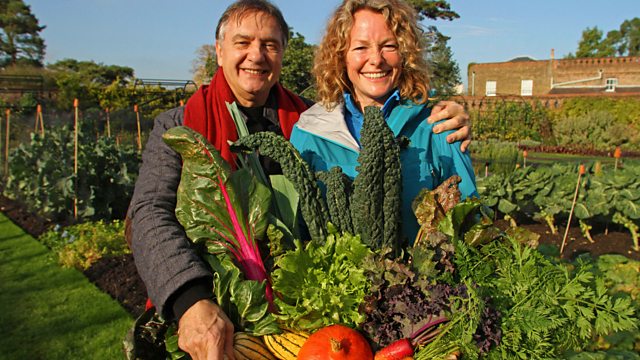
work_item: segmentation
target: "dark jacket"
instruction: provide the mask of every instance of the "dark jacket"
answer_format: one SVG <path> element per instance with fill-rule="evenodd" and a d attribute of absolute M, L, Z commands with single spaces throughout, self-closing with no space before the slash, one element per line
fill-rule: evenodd
<path fill-rule="evenodd" d="M 162 135 L 170 128 L 183 125 L 183 108 L 179 107 L 161 114 L 157 117 L 142 155 L 142 164 L 127 215 L 131 223 L 131 245 L 137 269 L 146 286 L 148 294 L 158 313 L 169 319 L 178 319 L 192 305 L 198 300 L 212 297 L 212 272 L 199 257 L 175 215 L 176 195 L 181 176 L 182 164 L 180 155 L 163 142 Z M 261 131 L 280 131 L 275 96 L 271 96 L 263 109 L 261 119 L 248 119 L 243 111 L 250 132 Z M 269 167 L 279 168 L 279 166 L 269 165 L 265 157 L 263 164 Z M 309 105 L 313 104 L 309 100 L 302 98 Z"/>
<path fill-rule="evenodd" d="M 173 318 L 173 309 L 165 307 L 170 300 L 175 301 L 175 294 L 188 283 L 210 281 L 212 277 L 211 272 L 194 250 L 182 227 L 175 216 L 176 194 L 181 175 L 182 163 L 180 155 L 163 142 L 162 136 L 169 128 L 182 125 L 184 108 L 180 107 L 161 114 L 155 119 L 153 129 L 150 134 L 142 155 L 142 163 L 128 212 L 128 216 L 131 222 L 131 245 L 137 269 L 146 286 L 148 294 L 159 313 Z"/>

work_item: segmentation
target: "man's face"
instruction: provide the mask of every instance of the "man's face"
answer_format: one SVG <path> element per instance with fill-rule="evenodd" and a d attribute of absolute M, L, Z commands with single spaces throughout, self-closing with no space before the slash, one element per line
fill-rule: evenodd
<path fill-rule="evenodd" d="M 225 77 L 240 105 L 247 107 L 263 106 L 271 88 L 278 80 L 280 75 L 284 50 L 283 43 L 283 35 L 275 19 L 269 15 L 257 12 L 245 15 L 240 21 L 230 20 L 223 27 L 222 39 L 216 42 L 216 52 L 218 65 L 223 67 Z"/>

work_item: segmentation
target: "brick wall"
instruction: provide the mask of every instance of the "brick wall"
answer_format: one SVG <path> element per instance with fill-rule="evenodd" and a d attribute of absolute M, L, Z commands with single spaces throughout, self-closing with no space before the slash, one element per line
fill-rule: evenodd
<path fill-rule="evenodd" d="M 496 81 L 496 94 L 505 96 L 521 94 L 521 86 L 522 80 L 533 80 L 533 95 L 547 94 L 550 82 L 550 71 L 549 64 L 545 61 L 518 61 L 516 62 L 474 64 L 469 66 L 468 75 L 469 95 L 481 96 L 485 96 L 486 84 L 487 81 Z"/>
<path fill-rule="evenodd" d="M 554 83 L 558 83 L 594 77 L 598 76 L 599 71 L 602 70 L 602 79 L 583 83 L 579 85 L 596 86 L 604 86 L 607 78 L 618 78 L 618 85 L 633 85 L 640 86 L 640 57 L 620 57 L 618 58 L 592 58 L 555 60 L 553 68 Z"/>
<path fill-rule="evenodd" d="M 607 78 L 617 78 L 619 88 L 634 86 L 640 88 L 640 57 L 621 57 L 615 58 L 556 59 L 535 61 L 517 61 L 494 63 L 470 64 L 468 70 L 468 95 L 475 96 L 485 96 L 486 85 L 487 81 L 496 81 L 496 94 L 504 96 L 521 96 L 522 80 L 533 80 L 532 96 L 538 96 L 550 93 L 552 83 L 557 85 L 556 89 L 562 88 L 566 92 L 568 88 L 580 91 L 590 88 L 603 92 Z M 557 84 L 571 82 L 573 83 L 560 85 Z M 589 81 L 580 81 L 586 79 L 594 79 Z"/>

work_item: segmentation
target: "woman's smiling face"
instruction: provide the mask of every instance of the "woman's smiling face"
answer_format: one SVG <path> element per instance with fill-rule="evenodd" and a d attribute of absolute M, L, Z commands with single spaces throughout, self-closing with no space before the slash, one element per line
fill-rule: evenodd
<path fill-rule="evenodd" d="M 349 38 L 349 45 L 346 56 L 347 75 L 353 86 L 354 95 L 361 108 L 371 105 L 382 106 L 396 86 L 402 70 L 402 59 L 399 52 L 397 39 L 387 24 L 383 14 L 364 9 L 357 11 L 354 15 L 354 21 Z"/>

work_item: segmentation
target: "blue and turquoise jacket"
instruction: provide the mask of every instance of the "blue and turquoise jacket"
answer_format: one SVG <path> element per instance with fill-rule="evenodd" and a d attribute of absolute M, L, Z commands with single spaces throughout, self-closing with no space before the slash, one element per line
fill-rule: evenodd
<path fill-rule="evenodd" d="M 412 245 L 419 228 L 411 207 L 412 202 L 422 188 L 433 189 L 453 175 L 459 175 L 463 181 L 458 185 L 463 198 L 477 196 L 474 173 L 469 154 L 460 152 L 459 143 L 447 144 L 446 137 L 451 131 L 435 134 L 432 130 L 433 124 L 428 124 L 426 120 L 432 111 L 429 104 L 416 104 L 409 101 L 401 101 L 383 114 L 388 124 L 395 136 L 407 136 L 410 141 L 409 146 L 401 151 L 402 195 L 402 226 L 404 234 Z M 320 104 L 316 104 L 303 113 L 293 129 L 290 141 L 315 171 L 326 171 L 335 166 L 340 166 L 345 174 L 353 179 L 357 175 L 358 157 L 360 150 L 359 142 L 354 138 L 344 117 L 349 110 L 342 103 L 330 111 Z"/>

